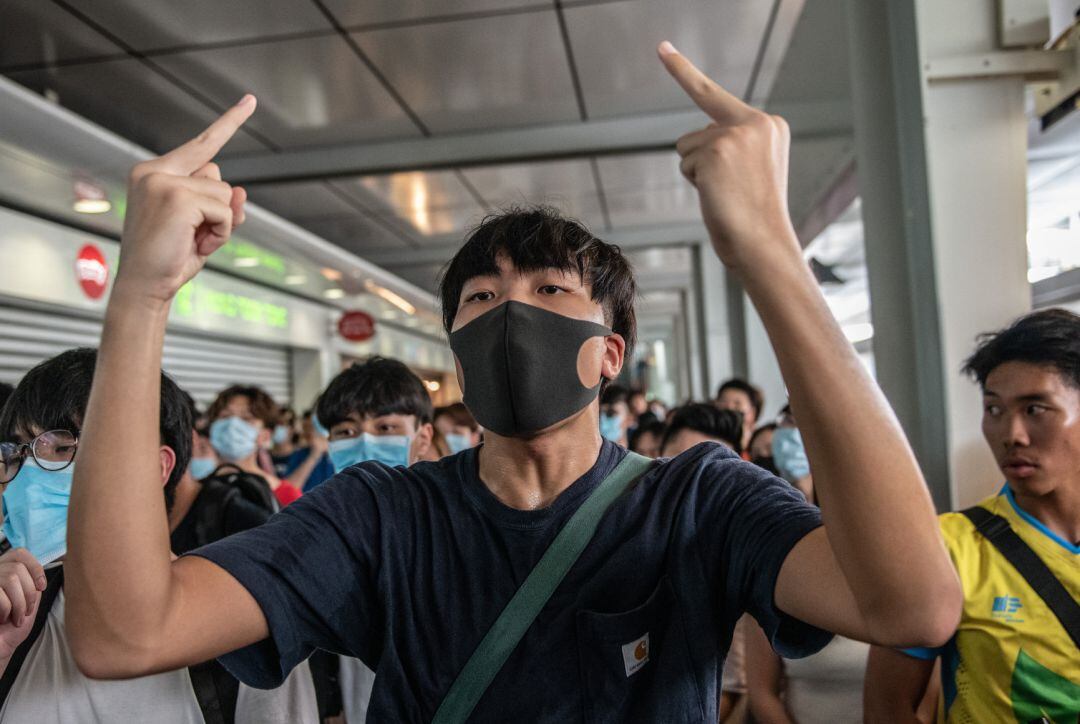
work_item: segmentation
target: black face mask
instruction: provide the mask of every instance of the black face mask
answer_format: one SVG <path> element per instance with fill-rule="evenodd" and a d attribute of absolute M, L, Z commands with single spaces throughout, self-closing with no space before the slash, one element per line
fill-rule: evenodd
<path fill-rule="evenodd" d="M 593 337 L 611 335 L 613 331 L 602 325 L 569 317 L 516 301 L 509 301 L 485 313 L 450 335 L 450 346 L 461 365 L 464 381 L 464 403 L 483 427 L 501 435 L 529 434 L 548 427 L 577 413 L 598 396 L 600 383 L 588 389 L 581 383 L 577 370 L 577 360 L 582 344 Z"/>

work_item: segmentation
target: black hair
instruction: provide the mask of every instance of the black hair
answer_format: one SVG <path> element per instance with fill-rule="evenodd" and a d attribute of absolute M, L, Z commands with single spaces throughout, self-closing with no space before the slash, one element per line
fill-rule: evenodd
<path fill-rule="evenodd" d="M 0 382 L 0 410 L 2 410 L 6 402 L 14 390 L 14 386 L 8 383 Z"/>
<path fill-rule="evenodd" d="M 976 351 L 965 361 L 962 371 L 977 381 L 980 386 L 985 389 L 987 379 L 994 369 L 1009 361 L 1019 361 L 1055 368 L 1069 386 L 1080 389 L 1080 316 L 1064 309 L 1053 308 L 1035 312 L 1019 318 L 1004 330 L 978 335 Z"/>
<path fill-rule="evenodd" d="M 631 432 L 628 438 L 628 449 L 637 452 L 636 447 L 642 436 L 646 434 L 651 434 L 662 440 L 664 439 L 666 427 L 664 423 L 654 418 L 653 420 L 645 422 L 639 422 L 638 426 Z"/>
<path fill-rule="evenodd" d="M 742 392 L 747 395 L 755 412 L 755 419 L 760 419 L 761 414 L 764 403 L 764 396 L 760 388 L 741 378 L 733 378 L 723 382 L 716 393 L 717 401 L 726 390 L 734 390 Z"/>
<path fill-rule="evenodd" d="M 64 352 L 35 366 L 24 376 L 0 414 L 0 439 L 11 440 L 17 436 L 30 437 L 35 428 L 45 431 L 64 430 L 80 433 L 88 402 L 97 359 L 97 350 L 92 348 L 76 348 Z M 164 487 L 167 508 L 171 508 L 176 486 L 188 467 L 192 450 L 192 423 L 191 408 L 183 392 L 169 376 L 162 372 L 159 429 L 162 444 L 174 450 L 176 462 Z"/>
<path fill-rule="evenodd" d="M 751 449 L 756 439 L 761 435 L 767 432 L 774 432 L 778 427 L 776 423 L 771 422 L 757 428 L 752 434 L 748 442 L 747 448 Z"/>
<path fill-rule="evenodd" d="M 661 450 L 681 430 L 688 429 L 725 441 L 737 452 L 741 452 L 743 417 L 741 413 L 733 410 L 719 409 L 708 403 L 689 403 L 675 410 L 669 422 L 661 446 Z"/>
<path fill-rule="evenodd" d="M 603 306 L 605 321 L 612 331 L 621 335 L 626 343 L 625 359 L 630 361 L 636 340 L 636 319 L 635 312 L 636 284 L 632 268 L 618 246 L 600 240 L 579 223 L 564 217 L 555 209 L 542 206 L 508 209 L 487 217 L 470 234 L 465 243 L 440 274 L 439 289 L 444 329 L 450 333 L 457 313 L 462 289 L 471 278 L 499 274 L 497 257 L 504 254 L 517 271 L 525 273 L 550 268 L 578 274 L 582 282 L 591 285 L 591 299 Z"/>
<path fill-rule="evenodd" d="M 465 405 L 461 402 L 456 402 L 449 405 L 436 408 L 433 415 L 433 420 L 441 416 L 448 416 L 454 425 L 467 426 L 475 433 L 480 427 L 474 417 Z"/>
<path fill-rule="evenodd" d="M 601 405 L 610 405 L 620 402 L 629 403 L 630 392 L 627 388 L 615 383 L 612 383 L 604 388 L 600 395 L 600 401 Z"/>
<path fill-rule="evenodd" d="M 430 396 L 419 377 L 400 361 L 376 356 L 363 363 L 355 363 L 334 378 L 318 401 L 316 413 L 321 424 L 327 429 L 346 420 L 354 413 L 362 417 L 392 414 L 415 415 L 418 426 L 433 421 L 433 406 Z"/>
<path fill-rule="evenodd" d="M 234 384 L 219 392 L 208 408 L 207 415 L 210 423 L 216 420 L 232 399 L 236 397 L 242 397 L 248 400 L 250 414 L 263 423 L 264 428 L 271 429 L 276 425 L 279 418 L 279 407 L 270 394 L 260 387 L 254 385 Z"/>

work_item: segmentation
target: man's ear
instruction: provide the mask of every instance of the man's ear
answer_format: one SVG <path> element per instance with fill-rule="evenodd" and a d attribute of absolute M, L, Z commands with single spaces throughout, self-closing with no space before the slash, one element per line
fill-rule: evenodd
<path fill-rule="evenodd" d="M 605 347 L 601 370 L 602 376 L 609 380 L 615 380 L 621 372 L 624 362 L 624 357 L 626 349 L 626 344 L 624 339 L 619 333 L 614 333 L 604 338 Z"/>
<path fill-rule="evenodd" d="M 411 445 L 409 463 L 410 465 L 423 457 L 429 450 L 432 444 L 434 429 L 432 423 L 425 423 L 419 427 Z"/>
<path fill-rule="evenodd" d="M 159 449 L 159 455 L 161 470 L 161 482 L 163 486 L 167 483 L 177 461 L 175 452 L 170 446 L 162 445 Z"/>

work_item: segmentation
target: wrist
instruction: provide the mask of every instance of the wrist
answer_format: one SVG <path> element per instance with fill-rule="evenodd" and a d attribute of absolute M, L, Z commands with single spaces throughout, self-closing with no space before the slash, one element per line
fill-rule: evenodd
<path fill-rule="evenodd" d="M 132 312 L 150 315 L 156 317 L 167 317 L 171 301 L 147 290 L 141 289 L 135 285 L 118 280 L 114 286 L 110 295 L 107 310 L 107 314 L 114 314 L 118 312 Z"/>

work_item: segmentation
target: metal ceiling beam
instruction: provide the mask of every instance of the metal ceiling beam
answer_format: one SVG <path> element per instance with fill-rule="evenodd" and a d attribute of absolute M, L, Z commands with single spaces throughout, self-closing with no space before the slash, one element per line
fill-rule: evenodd
<path fill-rule="evenodd" d="M 599 236 L 607 242 L 616 244 L 626 251 L 660 247 L 697 245 L 708 238 L 706 229 L 702 223 L 696 222 L 653 227 L 646 227 L 600 232 Z M 463 243 L 462 234 L 449 234 L 427 239 L 424 246 L 418 249 L 374 251 L 365 254 L 364 258 L 371 263 L 390 269 L 399 269 L 445 263 L 456 253 Z"/>
<path fill-rule="evenodd" d="M 232 183 L 247 184 L 284 182 L 398 172 L 538 161 L 587 156 L 638 153 L 673 149 L 676 139 L 687 132 L 707 125 L 709 120 L 701 111 L 694 110 L 557 124 L 371 143 L 358 143 L 274 153 L 268 152 L 225 158 L 220 161 L 223 173 Z M 849 110 L 840 104 L 816 103 L 768 109 L 789 118 L 794 139 L 851 136 L 852 130 Z"/>

